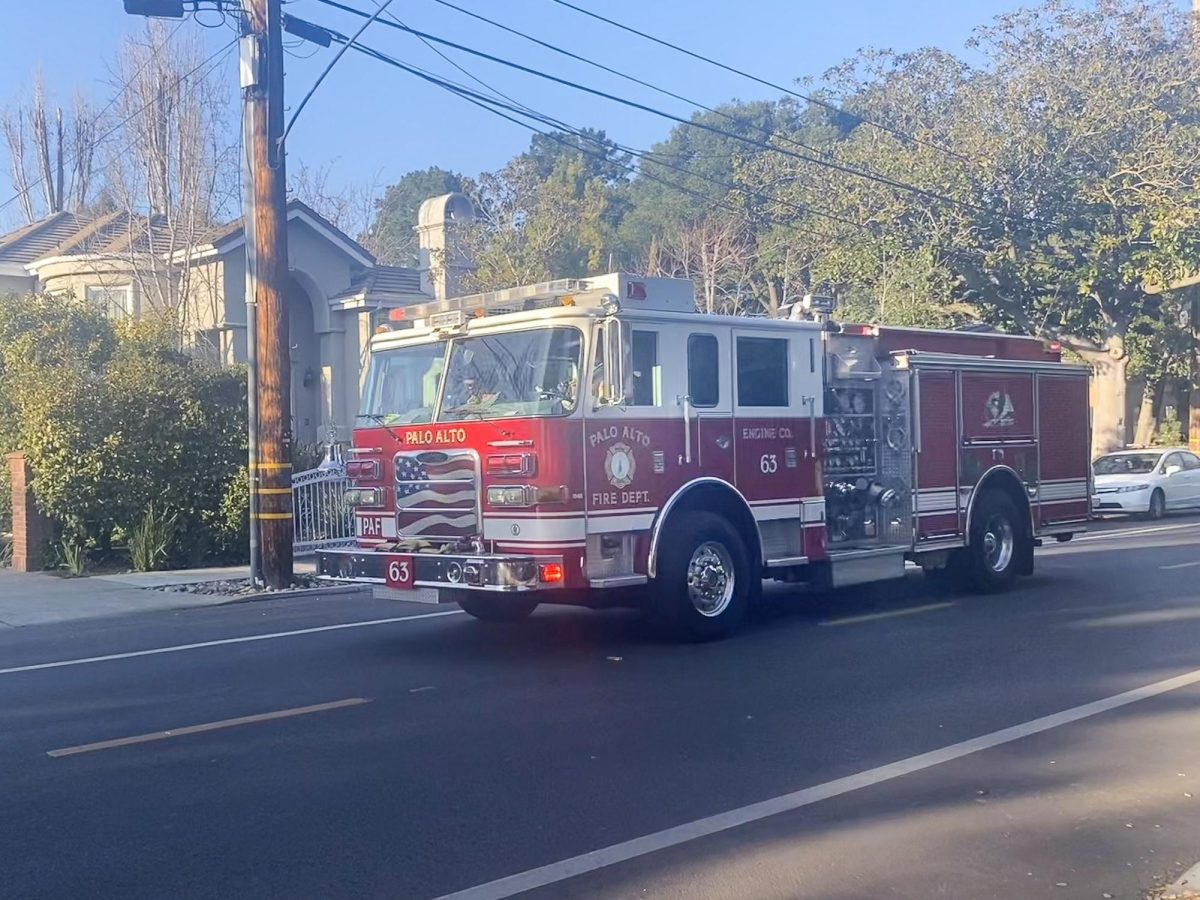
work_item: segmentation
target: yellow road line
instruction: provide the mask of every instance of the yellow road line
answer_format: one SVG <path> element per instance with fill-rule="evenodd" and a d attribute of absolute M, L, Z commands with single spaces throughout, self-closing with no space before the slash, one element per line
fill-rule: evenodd
<path fill-rule="evenodd" d="M 47 751 L 47 755 L 54 758 L 163 740 L 176 737 L 303 715 L 365 704 L 371 700 L 363 698 L 349 698 L 343 700 L 247 716 L 122 738 L 79 745 Z"/>

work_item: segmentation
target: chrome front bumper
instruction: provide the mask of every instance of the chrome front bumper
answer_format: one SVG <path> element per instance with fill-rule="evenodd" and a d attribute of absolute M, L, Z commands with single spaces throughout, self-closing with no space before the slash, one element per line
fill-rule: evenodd
<path fill-rule="evenodd" d="M 390 563 L 404 561 L 411 562 L 413 573 L 412 584 L 403 587 L 505 592 L 522 592 L 560 589 L 563 585 L 562 579 L 549 583 L 542 581 L 542 567 L 550 565 L 562 566 L 562 558 L 558 556 L 522 556 L 491 554 L 468 555 L 425 553 L 407 554 L 350 549 L 317 551 L 316 558 L 318 578 L 342 581 L 354 581 L 396 587 L 386 578 Z"/>

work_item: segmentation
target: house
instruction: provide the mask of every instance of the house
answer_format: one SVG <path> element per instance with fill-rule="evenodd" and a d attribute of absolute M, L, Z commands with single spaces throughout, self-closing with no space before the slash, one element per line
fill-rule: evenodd
<path fill-rule="evenodd" d="M 173 312 L 193 350 L 231 365 L 246 361 L 246 271 L 245 238 L 241 219 L 186 241 L 161 217 L 148 218 L 117 212 L 96 216 L 61 212 L 0 238 L 0 294 L 38 292 L 83 298 L 115 317 L 139 317 L 160 309 Z M 294 440 L 314 444 L 334 433 L 347 440 L 358 409 L 367 344 L 379 319 L 390 309 L 458 293 L 458 284 L 471 267 L 454 236 L 455 227 L 474 218 L 472 203 L 460 193 L 427 199 L 421 206 L 417 226 L 421 260 L 417 268 L 379 264 L 363 246 L 297 199 L 287 204 L 289 276 L 285 289 L 292 363 L 291 391 Z"/>

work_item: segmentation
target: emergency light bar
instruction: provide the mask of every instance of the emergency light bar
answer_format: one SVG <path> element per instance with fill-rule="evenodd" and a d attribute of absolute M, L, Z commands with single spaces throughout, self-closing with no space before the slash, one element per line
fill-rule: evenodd
<path fill-rule="evenodd" d="M 636 276 L 625 273 L 612 273 L 583 279 L 562 279 L 395 308 L 389 310 L 388 319 L 394 323 L 421 323 L 436 330 L 457 327 L 472 318 L 565 306 L 602 309 L 609 313 L 615 297 L 618 304 L 627 303 L 632 308 L 650 308 L 681 312 L 695 312 L 694 286 L 690 279 Z"/>
<path fill-rule="evenodd" d="M 564 299 L 576 299 L 577 295 L 587 291 L 587 282 L 576 279 L 560 279 L 554 281 L 464 296 L 392 309 L 389 314 L 389 320 L 397 322 L 425 320 L 433 327 L 439 327 L 435 322 L 458 324 L 468 318 L 544 308 L 563 304 Z M 594 302 L 589 304 L 598 306 L 600 298 L 598 294 Z"/>

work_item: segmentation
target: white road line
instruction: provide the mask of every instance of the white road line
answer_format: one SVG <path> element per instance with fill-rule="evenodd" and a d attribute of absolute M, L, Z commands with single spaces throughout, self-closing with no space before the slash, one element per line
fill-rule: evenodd
<path fill-rule="evenodd" d="M 950 607 L 956 604 L 952 602 L 937 603 L 882 612 L 822 621 L 817 624 L 824 626 L 837 626 L 876 621 L 890 618 L 917 614 Z"/>
<path fill-rule="evenodd" d="M 151 742 L 177 737 L 293 717 L 369 703 L 369 698 L 349 698 L 342 700 L 240 717 L 139 735 L 79 745 L 47 751 L 47 755 L 54 759 L 78 754 Z"/>
<path fill-rule="evenodd" d="M 1074 539 L 1071 543 L 1083 541 L 1165 532 L 1188 529 L 1196 529 L 1200 534 L 1200 522 L 1192 522 L 1183 524 L 1099 532 L 1083 535 Z"/>
<path fill-rule="evenodd" d="M 1200 566 L 1200 561 L 1192 561 L 1194 562 L 1189 562 L 1170 565 L 1160 566 L 1160 569 L 1166 571 L 1188 568 Z"/>
<path fill-rule="evenodd" d="M 1200 683 L 1200 669 L 1056 713 L 831 781 L 643 836 L 443 896 L 437 900 L 499 900 L 734 828 L 891 780 L 1163 694 Z"/>
<path fill-rule="evenodd" d="M 443 611 L 382 619 L 345 623 L 279 632 L 223 639 L 98 656 L 34 664 L 0 669 L 1 675 L 89 664 L 235 644 L 276 639 L 339 630 L 370 627 L 395 623 L 463 614 L 461 609 Z"/>

